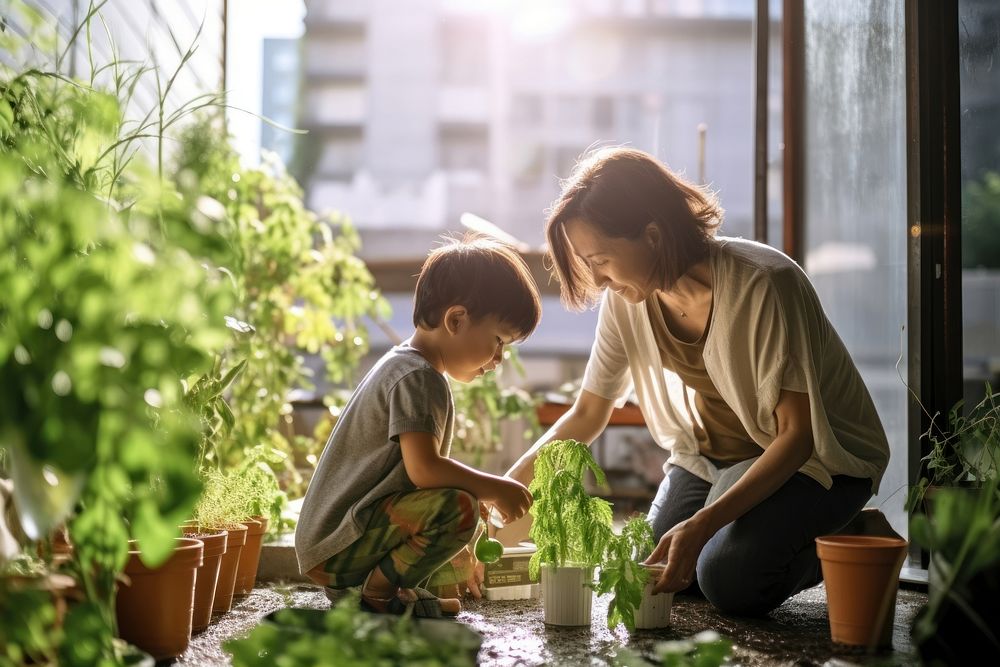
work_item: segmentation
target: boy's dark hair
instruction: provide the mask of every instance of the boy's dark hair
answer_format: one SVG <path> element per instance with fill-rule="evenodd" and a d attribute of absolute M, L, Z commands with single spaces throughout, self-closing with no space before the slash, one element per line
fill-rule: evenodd
<path fill-rule="evenodd" d="M 581 219 L 591 224 L 607 237 L 637 239 L 651 222 L 659 228 L 662 241 L 658 268 L 662 284 L 668 289 L 692 266 L 707 254 L 710 242 L 722 220 L 724 212 L 715 195 L 705 187 L 690 183 L 672 171 L 649 153 L 625 147 L 607 147 L 592 152 L 578 163 L 571 177 L 563 183 L 562 192 L 550 209 L 545 231 L 552 266 L 560 282 L 562 302 L 571 309 L 582 310 L 598 300 L 602 289 L 594 283 L 587 264 L 574 254 L 565 231 L 566 224 L 574 219 Z"/>
<path fill-rule="evenodd" d="M 541 315 L 541 304 L 536 284 L 525 261 L 513 247 L 492 237 L 478 234 L 469 234 L 461 239 L 447 238 L 445 243 L 429 252 L 417 280 L 414 301 L 413 322 L 416 327 L 435 328 L 441 324 L 444 313 L 450 306 L 461 305 L 468 310 L 470 317 L 477 320 L 491 315 L 519 332 L 519 340 L 523 340 L 535 330 Z"/>

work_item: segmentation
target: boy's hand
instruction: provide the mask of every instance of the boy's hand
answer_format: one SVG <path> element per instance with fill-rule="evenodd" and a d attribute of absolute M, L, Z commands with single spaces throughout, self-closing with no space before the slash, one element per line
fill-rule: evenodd
<path fill-rule="evenodd" d="M 533 501 L 531 494 L 524 485 L 510 478 L 498 478 L 492 499 L 496 508 L 500 513 L 506 525 L 522 517 L 529 509 Z"/>

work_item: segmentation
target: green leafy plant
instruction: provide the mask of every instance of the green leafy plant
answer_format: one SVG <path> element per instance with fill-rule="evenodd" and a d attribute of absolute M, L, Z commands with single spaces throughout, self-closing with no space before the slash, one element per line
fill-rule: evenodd
<path fill-rule="evenodd" d="M 181 378 L 205 372 L 228 337 L 222 318 L 235 304 L 231 285 L 214 261 L 225 244 L 194 201 L 179 196 L 160 170 L 136 158 L 139 147 L 151 145 L 160 155 L 165 132 L 184 116 L 164 111 L 173 76 L 164 82 L 154 67 L 129 69 L 116 59 L 108 66 L 92 66 L 90 82 L 70 80 L 57 67 L 0 68 L 0 281 L 5 287 L 0 313 L 0 444 L 8 455 L 20 517 L 31 539 L 38 539 L 66 520 L 75 546 L 69 569 L 86 597 L 63 618 L 63 635 L 74 641 L 58 641 L 53 650 L 63 665 L 119 664 L 124 657 L 115 635 L 115 581 L 126 560 L 130 536 L 143 544 L 143 560 L 154 567 L 172 553 L 177 524 L 188 517 L 201 488 L 194 466 L 200 435 L 198 416 L 184 404 Z M 142 74 L 156 75 L 161 96 L 147 120 L 127 121 L 124 111 Z M 29 45 L 55 42 L 55 38 L 5 35 L 4 40 L 23 40 L 10 52 L 30 51 Z M 73 35 L 87 34 L 100 6 L 92 5 L 84 24 Z M 110 74 L 111 90 L 99 89 L 94 82 L 101 72 Z M 25 25 L 47 25 L 21 3 L 15 4 L 30 16 Z"/>
<path fill-rule="evenodd" d="M 731 640 L 711 630 L 706 630 L 684 639 L 656 643 L 653 650 L 656 656 L 656 661 L 648 660 L 636 651 L 628 648 L 620 649 L 611 661 L 615 667 L 649 667 L 654 664 L 663 667 L 720 667 L 731 663 L 733 644 Z"/>
<path fill-rule="evenodd" d="M 960 401 L 950 410 L 947 418 L 948 426 L 943 428 L 936 423 L 936 414 L 931 420 L 930 428 L 920 437 L 927 439 L 931 445 L 929 453 L 921 459 L 923 474 L 917 485 L 910 490 L 906 505 L 908 511 L 920 510 L 929 487 L 952 487 L 956 486 L 977 487 L 990 480 L 996 478 L 1000 469 L 1000 392 L 993 392 L 991 385 L 987 381 L 983 399 L 966 414 L 964 410 L 964 402 Z"/>
<path fill-rule="evenodd" d="M 595 589 L 598 594 L 614 593 L 608 607 L 607 622 L 608 628 L 613 628 L 622 622 L 630 632 L 635 629 L 635 612 L 641 603 L 645 588 L 650 576 L 648 570 L 642 565 L 641 560 L 652 551 L 654 545 L 652 529 L 644 514 L 638 514 L 627 521 L 620 534 L 613 536 L 608 543 L 606 553 L 602 561 L 597 585 Z"/>
<path fill-rule="evenodd" d="M 294 494 L 304 491 L 306 482 L 298 468 L 311 468 L 323 443 L 309 437 L 288 438 L 281 428 L 292 424 L 291 392 L 296 389 L 314 389 L 310 370 L 305 366 L 303 353 L 321 355 L 327 379 L 332 385 L 349 381 L 369 345 L 365 319 L 387 319 L 390 310 L 364 263 L 355 255 L 361 243 L 349 220 L 340 215 L 320 216 L 304 206 L 302 189 L 287 173 L 277 157 L 269 153 L 259 168 L 243 168 L 229 143 L 223 119 L 207 115 L 185 128 L 174 166 L 185 186 L 222 203 L 225 217 L 234 230 L 232 275 L 240 298 L 234 316 L 244 323 L 248 335 L 237 338 L 228 356 L 247 360 L 246 368 L 233 386 L 229 403 L 236 418 L 231 437 L 213 454 L 224 467 L 239 466 L 248 452 L 261 445 L 270 448 L 283 469 L 283 488 Z M 332 394 L 327 402 L 335 412 L 340 394 Z"/>
<path fill-rule="evenodd" d="M 732 651 L 732 641 L 714 631 L 706 630 L 684 640 L 657 643 L 655 650 L 661 662 L 662 667 L 716 667 L 726 664 Z"/>
<path fill-rule="evenodd" d="M 944 488 L 934 496 L 932 515 L 914 513 L 910 520 L 910 536 L 915 543 L 931 552 L 928 599 L 915 618 L 912 635 L 919 651 L 929 664 L 961 664 L 974 655 L 995 654 L 1000 650 L 1000 635 L 996 623 L 1000 610 L 1000 480 L 995 476 L 975 491 L 955 488 Z"/>
<path fill-rule="evenodd" d="M 401 616 L 374 615 L 358 610 L 359 595 L 355 592 L 347 595 L 329 610 L 284 609 L 276 613 L 272 619 L 260 624 L 245 638 L 227 641 L 223 648 L 232 655 L 234 667 L 250 667 L 280 664 L 292 666 L 329 667 L 352 665 L 359 667 L 376 667 L 384 665 L 420 665 L 428 667 L 470 667 L 474 665 L 481 640 L 473 631 L 458 623 L 416 620 L 408 613 Z"/>
<path fill-rule="evenodd" d="M 534 580 L 538 579 L 540 564 L 545 563 L 560 566 L 570 563 L 587 566 L 595 566 L 601 563 L 607 546 L 613 537 L 611 504 L 603 499 L 591 497 L 584 487 L 584 473 L 590 469 L 599 485 L 606 486 L 605 475 L 594 459 L 586 444 L 575 440 L 559 440 L 549 443 L 541 449 L 534 465 L 534 477 L 529 488 L 535 500 L 530 510 L 533 520 L 529 535 L 537 547 L 529 563 L 529 576 Z"/>
<path fill-rule="evenodd" d="M 532 441 L 540 431 L 537 413 L 538 399 L 519 387 L 503 387 L 503 378 L 511 369 L 523 377 L 524 369 L 516 350 L 509 346 L 504 352 L 504 362 L 494 372 L 485 374 L 468 383 L 451 382 L 455 406 L 455 432 L 452 443 L 453 451 L 458 458 L 467 458 L 474 467 L 481 467 L 484 454 L 497 452 L 502 448 L 501 425 L 508 421 L 522 420 L 527 424 L 523 436 L 526 441 Z"/>

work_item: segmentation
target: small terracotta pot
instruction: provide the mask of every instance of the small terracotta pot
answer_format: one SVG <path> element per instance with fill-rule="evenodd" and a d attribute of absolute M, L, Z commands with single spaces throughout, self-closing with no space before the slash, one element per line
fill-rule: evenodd
<path fill-rule="evenodd" d="M 594 568 L 569 565 L 557 567 L 546 563 L 541 565 L 541 595 L 543 603 L 544 622 L 549 625 L 572 626 L 589 626 L 591 622 Z"/>
<path fill-rule="evenodd" d="M 246 542 L 239 561 L 234 592 L 234 597 L 243 597 L 248 595 L 252 592 L 256 579 L 262 547 L 263 536 L 267 529 L 268 521 L 267 517 L 255 517 L 242 523 L 248 527 Z"/>
<path fill-rule="evenodd" d="M 650 577 L 645 587 L 640 605 L 635 612 L 635 621 L 636 629 L 659 629 L 669 627 L 673 597 L 674 593 L 659 593 L 654 595 L 651 590 L 666 567 L 662 565 L 643 565 Z"/>
<path fill-rule="evenodd" d="M 121 638 L 147 652 L 157 660 L 176 657 L 186 649 L 190 640 L 196 571 L 201 566 L 204 546 L 200 540 L 188 538 L 176 538 L 177 547 L 166 563 L 153 570 L 142 563 L 135 542 L 130 542 L 129 558 L 124 572 L 129 581 L 119 585 L 116 601 L 116 608 L 119 634 Z"/>
<path fill-rule="evenodd" d="M 907 541 L 899 538 L 851 535 L 829 535 L 815 538 L 825 583 L 832 640 L 837 643 L 872 648 L 891 646 L 896 596 L 900 571 L 907 552 Z"/>
<path fill-rule="evenodd" d="M 195 587 L 194 608 L 192 622 L 192 635 L 201 632 L 210 624 L 222 559 L 227 549 L 228 531 L 219 529 L 204 529 L 191 525 L 182 525 L 182 530 L 185 536 L 199 539 L 204 545 L 203 564 L 197 571 Z"/>
<path fill-rule="evenodd" d="M 218 580 L 212 608 L 212 615 L 224 614 L 231 609 L 238 566 L 247 536 L 247 527 L 243 525 L 227 526 L 228 535 L 226 552 L 222 556 Z"/>

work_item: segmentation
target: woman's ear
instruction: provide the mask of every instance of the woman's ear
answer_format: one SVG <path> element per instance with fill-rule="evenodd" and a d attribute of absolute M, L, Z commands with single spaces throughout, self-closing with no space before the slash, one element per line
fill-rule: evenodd
<path fill-rule="evenodd" d="M 647 242 L 651 248 L 656 249 L 660 248 L 661 238 L 661 230 L 655 223 L 651 222 L 647 224 L 644 233 Z"/>
<path fill-rule="evenodd" d="M 467 310 L 464 306 L 456 305 L 448 308 L 445 312 L 443 319 L 444 327 L 449 334 L 454 335 L 460 332 L 466 325 L 469 319 L 469 315 Z"/>

